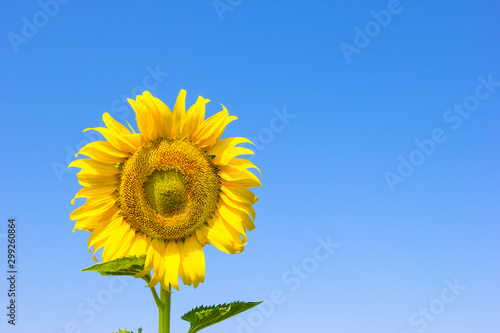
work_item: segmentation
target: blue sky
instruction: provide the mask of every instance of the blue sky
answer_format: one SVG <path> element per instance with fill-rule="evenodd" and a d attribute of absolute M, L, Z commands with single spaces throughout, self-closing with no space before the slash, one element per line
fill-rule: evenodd
<path fill-rule="evenodd" d="M 203 332 L 377 332 L 490 332 L 498 326 L 500 229 L 499 186 L 500 67 L 498 42 L 500 5 L 495 1 L 428 2 L 407 0 L 358 2 L 344 1 L 175 1 L 116 1 L 96 2 L 42 0 L 4 3 L 0 16 L 2 138 L 4 143 L 0 196 L 3 223 L 0 232 L 1 270 L 6 275 L 7 218 L 17 218 L 18 258 L 17 326 L 6 323 L 7 279 L 0 282 L 1 332 L 105 332 L 143 327 L 145 333 L 157 331 L 157 309 L 142 280 L 109 278 L 78 270 L 94 264 L 86 249 L 88 232 L 72 232 L 71 200 L 79 187 L 74 171 L 65 168 L 80 147 L 98 136 L 81 133 L 84 128 L 99 126 L 103 112 L 136 127 L 133 112 L 124 99 L 146 89 L 172 107 L 180 88 L 188 90 L 187 104 L 193 103 L 199 95 L 211 99 L 206 112 L 215 114 L 223 103 L 239 120 L 230 124 L 224 135 L 251 137 L 257 144 L 254 162 L 263 170 L 263 189 L 254 190 L 261 200 L 256 204 L 256 226 L 243 253 L 231 256 L 206 246 L 206 281 L 195 290 L 188 286 L 173 294 L 172 332 L 186 332 L 189 325 L 178 317 L 195 306 L 240 300 L 268 300 L 264 304 Z"/>

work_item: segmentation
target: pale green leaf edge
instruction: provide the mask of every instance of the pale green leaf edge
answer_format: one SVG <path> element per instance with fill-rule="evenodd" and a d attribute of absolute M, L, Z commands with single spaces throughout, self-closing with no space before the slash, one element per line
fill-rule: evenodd
<path fill-rule="evenodd" d="M 127 276 L 134 275 L 142 271 L 144 267 L 145 263 L 146 256 L 144 255 L 139 257 L 135 256 L 129 256 L 120 258 L 110 261 L 96 264 L 87 268 L 82 269 L 81 271 L 96 271 L 103 276 Z"/>
<path fill-rule="evenodd" d="M 250 309 L 263 302 L 264 301 L 256 302 L 243 302 L 238 301 L 227 304 L 223 304 L 216 306 L 199 306 L 183 315 L 181 319 L 187 321 L 192 325 L 187 333 L 195 333 L 209 326 L 213 325 L 236 315 Z"/>

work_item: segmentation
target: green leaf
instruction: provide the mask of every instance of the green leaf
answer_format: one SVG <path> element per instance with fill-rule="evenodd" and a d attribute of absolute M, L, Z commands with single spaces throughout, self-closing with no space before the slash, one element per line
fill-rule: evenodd
<path fill-rule="evenodd" d="M 96 271 L 103 276 L 119 276 L 134 275 L 142 271 L 145 264 L 145 260 L 146 256 L 144 255 L 139 257 L 133 256 L 124 257 L 120 258 L 107 262 L 96 264 L 87 268 L 81 270 L 83 271 Z"/>
<path fill-rule="evenodd" d="M 190 322 L 191 326 L 188 333 L 195 333 L 207 327 L 222 321 L 247 310 L 261 303 L 262 302 L 241 302 L 237 301 L 232 303 L 206 307 L 202 306 L 196 308 L 183 315 L 180 319 Z"/>

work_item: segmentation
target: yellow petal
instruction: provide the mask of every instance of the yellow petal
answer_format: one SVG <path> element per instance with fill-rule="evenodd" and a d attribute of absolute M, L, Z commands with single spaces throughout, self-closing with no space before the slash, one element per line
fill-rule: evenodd
<path fill-rule="evenodd" d="M 214 143 L 212 147 L 208 150 L 207 155 L 216 155 L 212 162 L 219 165 L 226 165 L 230 160 L 236 156 L 246 154 L 255 154 L 251 150 L 241 147 L 234 147 L 238 144 L 243 143 L 249 143 L 253 144 L 250 140 L 240 137 L 234 137 L 223 139 Z"/>
<path fill-rule="evenodd" d="M 113 206 L 115 202 L 106 197 L 104 197 L 99 199 L 89 200 L 84 204 L 73 211 L 70 215 L 70 219 L 73 220 L 80 218 L 84 216 L 93 215 L 97 215 Z"/>
<path fill-rule="evenodd" d="M 262 186 L 258 178 L 251 172 L 247 170 L 240 170 L 226 165 L 220 167 L 220 171 L 218 173 L 222 179 L 235 182 L 248 188 Z"/>
<path fill-rule="evenodd" d="M 227 109 L 223 105 L 223 111 L 218 112 L 218 113 L 204 121 L 199 131 L 193 141 L 197 143 L 200 148 L 209 147 L 219 140 L 227 124 L 234 120 L 238 118 L 234 116 L 229 116 Z"/>
<path fill-rule="evenodd" d="M 139 233 L 135 235 L 134 236 L 133 244 L 125 255 L 130 256 L 141 256 L 147 254 L 147 248 L 148 244 L 147 240 L 145 236 Z"/>
<path fill-rule="evenodd" d="M 244 228 L 245 229 L 250 231 L 256 228 L 252 220 L 247 213 L 239 209 L 237 209 L 225 204 L 225 202 L 219 204 L 219 208 L 217 212 L 224 220 L 226 222 L 230 225 L 243 236 L 245 242 L 247 241 Z"/>
<path fill-rule="evenodd" d="M 176 102 L 174 106 L 173 115 L 172 130 L 171 134 L 173 138 L 176 138 L 178 134 L 179 134 L 185 118 L 185 105 L 186 91 L 183 89 L 181 89 L 178 95 Z"/>
<path fill-rule="evenodd" d="M 199 96 L 195 104 L 190 107 L 186 114 L 186 118 L 181 130 L 181 134 L 180 138 L 182 139 L 186 136 L 188 141 L 192 141 L 196 135 L 200 128 L 204 120 L 205 114 L 205 106 L 210 100 L 204 98 Z"/>
<path fill-rule="evenodd" d="M 117 183 L 117 179 L 116 176 L 94 175 L 83 175 L 77 174 L 78 181 L 80 185 L 89 187 L 112 186 Z"/>
<path fill-rule="evenodd" d="M 242 147 L 232 147 L 227 149 L 218 155 L 213 159 L 213 163 L 217 165 L 223 166 L 228 164 L 235 156 L 244 155 L 254 155 L 254 152 L 252 150 Z"/>
<path fill-rule="evenodd" d="M 253 168 L 259 171 L 261 177 L 262 179 L 262 173 L 259 168 L 255 166 L 256 165 L 246 159 L 242 158 L 233 158 L 228 162 L 227 166 L 228 165 L 235 168 L 244 170 Z"/>
<path fill-rule="evenodd" d="M 113 217 L 103 222 L 96 227 L 89 237 L 88 242 L 88 249 L 94 245 L 93 252 L 94 254 L 109 237 L 121 224 L 122 218 L 118 217 L 118 219 L 115 214 Z M 95 261 L 95 255 L 94 258 Z"/>
<path fill-rule="evenodd" d="M 227 196 L 236 201 L 253 204 L 259 200 L 252 192 L 242 185 L 236 183 L 231 181 L 221 180 L 222 185 L 221 186 L 221 191 L 225 193 Z"/>
<path fill-rule="evenodd" d="M 233 229 L 228 227 L 222 219 L 216 216 L 211 223 L 212 224 L 208 231 L 207 236 L 208 239 L 215 247 L 224 252 L 231 254 L 242 252 L 244 248 L 243 243 L 238 234 Z"/>
<path fill-rule="evenodd" d="M 253 144 L 251 141 L 245 138 L 241 137 L 232 137 L 230 138 L 222 139 L 217 142 L 208 150 L 207 155 L 217 155 L 223 152 L 227 149 L 233 147 L 234 147 L 238 144 L 243 143 L 248 143 Z"/>
<path fill-rule="evenodd" d="M 88 216 L 81 217 L 75 222 L 74 231 L 76 229 L 80 230 L 84 230 L 92 232 L 98 226 L 105 221 L 111 218 L 115 214 L 120 210 L 117 206 L 112 206 L 107 210 L 97 215 L 93 214 Z"/>
<path fill-rule="evenodd" d="M 148 127 L 144 129 L 146 136 L 146 141 L 151 140 L 155 140 L 158 138 L 164 138 L 168 135 L 170 135 L 171 119 L 172 117 L 171 112 L 165 104 L 158 99 L 154 97 L 146 90 L 142 95 L 137 96 L 137 102 L 143 106 L 141 116 L 147 125 Z"/>
<path fill-rule="evenodd" d="M 226 127 L 229 123 L 237 119 L 239 119 L 235 116 L 229 116 L 228 113 L 227 109 L 221 104 L 223 108 L 223 112 L 227 115 L 220 124 L 215 124 L 213 127 L 213 131 L 209 132 L 212 134 L 207 138 L 201 139 L 199 142 L 199 146 L 202 147 L 206 147 L 210 148 L 213 145 L 220 139 L 223 134 Z"/>
<path fill-rule="evenodd" d="M 168 289 L 169 284 L 176 289 L 179 290 L 178 283 L 178 274 L 180 262 L 180 255 L 179 250 L 177 246 L 174 241 L 169 241 L 166 248 L 164 255 L 164 259 L 165 271 L 164 279 L 162 281 L 162 286 L 165 290 L 169 290 Z"/>
<path fill-rule="evenodd" d="M 182 282 L 186 285 L 191 285 L 193 281 L 189 273 L 188 272 L 188 264 L 186 259 L 188 254 L 185 250 L 185 246 L 183 242 L 179 241 L 177 245 L 179 249 L 180 256 L 179 275 L 181 278 Z"/>
<path fill-rule="evenodd" d="M 150 241 L 146 240 L 147 243 L 146 256 L 144 268 L 142 271 L 134 275 L 134 278 L 141 278 L 150 272 L 153 267 L 154 250 L 153 243 L 157 243 L 157 239 L 154 239 Z"/>
<path fill-rule="evenodd" d="M 207 236 L 208 232 L 208 227 L 204 225 L 201 226 L 201 227 L 196 230 L 196 236 L 198 241 L 202 246 L 209 243 Z"/>
<path fill-rule="evenodd" d="M 119 169 L 112 163 L 105 163 L 89 158 L 83 159 L 78 159 L 71 162 L 67 167 L 76 167 L 81 168 L 81 172 L 88 174 L 103 174 L 110 175 L 118 173 Z"/>
<path fill-rule="evenodd" d="M 125 157 L 129 157 L 131 155 L 126 152 L 118 150 L 107 141 L 94 141 L 84 146 L 80 150 L 76 155 L 77 156 L 80 154 L 86 155 L 91 158 L 98 161 L 106 163 L 114 163 L 123 162 Z"/>
<path fill-rule="evenodd" d="M 131 136 L 125 135 L 121 135 L 107 128 L 99 127 L 94 128 L 89 128 L 84 130 L 84 132 L 89 130 L 93 130 L 97 131 L 102 134 L 109 143 L 115 148 L 120 151 L 128 153 L 132 153 L 137 147 L 137 141 L 133 139 L 137 137 L 137 135 L 133 134 L 129 135 Z"/>
<path fill-rule="evenodd" d="M 114 119 L 107 112 L 103 114 L 103 120 L 108 129 L 109 129 L 114 132 L 118 135 L 122 136 L 131 134 L 131 132 L 124 126 L 120 123 Z"/>
<path fill-rule="evenodd" d="M 251 216 L 254 221 L 255 219 L 255 211 L 251 205 L 247 203 L 241 202 L 234 200 L 230 199 L 225 193 L 220 193 L 220 196 L 224 203 L 233 208 L 241 211 Z"/>
<path fill-rule="evenodd" d="M 143 113 L 143 117 L 147 118 L 148 127 L 147 131 L 149 134 L 149 140 L 154 140 L 161 137 L 164 137 L 164 131 L 161 126 L 164 126 L 164 120 L 158 115 L 158 111 L 155 106 L 151 98 L 151 94 L 148 92 L 144 92 L 143 95 L 138 95 L 136 98 L 137 102 L 141 103 L 144 107 L 145 112 Z"/>
<path fill-rule="evenodd" d="M 158 282 L 162 281 L 165 274 L 164 263 L 165 245 L 165 241 L 161 240 L 154 239 L 151 244 L 153 248 L 152 258 L 153 262 L 153 275 L 151 280 L 147 286 L 151 287 L 155 286 Z M 163 281 L 162 284 L 163 287 Z"/>
<path fill-rule="evenodd" d="M 136 115 L 136 122 L 143 139 L 143 142 L 148 142 L 154 139 L 155 134 L 154 131 L 154 127 L 153 120 L 145 105 L 142 104 L 139 99 L 136 101 L 129 98 L 127 100 L 133 109 Z"/>
<path fill-rule="evenodd" d="M 130 249 L 135 242 L 135 232 L 128 224 L 123 236 L 120 240 L 120 246 L 119 246 L 117 251 L 113 254 L 112 259 L 115 259 L 123 257 L 127 255 Z"/>
<path fill-rule="evenodd" d="M 162 126 L 159 134 L 163 139 L 165 136 L 172 137 L 171 132 L 173 117 L 172 111 L 169 109 L 167 105 L 162 102 L 162 101 L 155 97 L 151 96 L 151 100 L 153 104 L 157 111 L 157 118 L 161 121 L 157 122 L 158 126 Z"/>
<path fill-rule="evenodd" d="M 97 198 L 102 197 L 109 196 L 113 197 L 113 201 L 117 199 L 115 192 L 117 188 L 115 187 L 117 186 L 99 186 L 95 187 L 84 187 L 79 190 L 71 201 L 73 205 L 76 198 L 84 198 L 95 197 Z"/>
<path fill-rule="evenodd" d="M 102 255 L 103 262 L 107 262 L 116 258 L 116 253 L 119 252 L 120 248 L 130 246 L 130 244 L 124 243 L 124 239 L 131 226 L 121 220 L 115 231 L 109 237 L 105 245 L 103 250 Z"/>
<path fill-rule="evenodd" d="M 238 233 L 243 239 L 243 243 L 244 241 L 246 243 L 248 239 L 246 235 L 246 232 L 242 224 L 241 220 L 237 215 L 233 214 L 229 210 L 224 204 L 220 204 L 216 213 L 217 217 L 221 219 L 225 222 L 228 227 L 232 228 L 234 232 Z"/>
<path fill-rule="evenodd" d="M 155 140 L 158 138 L 163 138 L 167 135 L 170 135 L 171 118 L 172 118 L 170 109 L 162 102 L 158 99 L 152 96 L 148 91 L 144 91 L 143 95 L 137 95 L 135 101 L 132 99 L 127 99 L 134 110 L 136 114 L 136 120 L 140 133 L 141 131 L 142 142 L 148 142 L 151 140 Z"/>
<path fill-rule="evenodd" d="M 193 282 L 195 289 L 199 283 L 204 281 L 205 271 L 205 262 L 204 253 L 202 247 L 198 241 L 195 235 L 186 238 L 185 243 L 177 242 L 181 244 L 178 248 L 181 250 L 183 271 L 189 276 L 189 280 Z"/>

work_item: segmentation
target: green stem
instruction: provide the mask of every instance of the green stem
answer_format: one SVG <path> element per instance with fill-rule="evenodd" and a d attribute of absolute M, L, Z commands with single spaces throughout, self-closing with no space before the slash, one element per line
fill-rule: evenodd
<path fill-rule="evenodd" d="M 162 303 L 163 304 L 158 296 L 157 292 L 155 288 L 156 287 L 150 287 L 150 289 L 153 295 L 155 302 L 157 306 L 158 307 L 160 307 Z M 149 285 L 151 278 L 149 273 L 142 277 Z"/>
<path fill-rule="evenodd" d="M 171 300 L 170 285 L 167 291 L 161 287 L 160 298 L 161 305 L 157 303 L 159 310 L 159 333 L 170 333 L 170 312 Z"/>
<path fill-rule="evenodd" d="M 154 287 L 150 287 L 151 290 L 156 304 L 159 308 L 162 304 L 162 303 L 159 297 L 158 296 L 158 295 L 155 288 Z"/>

